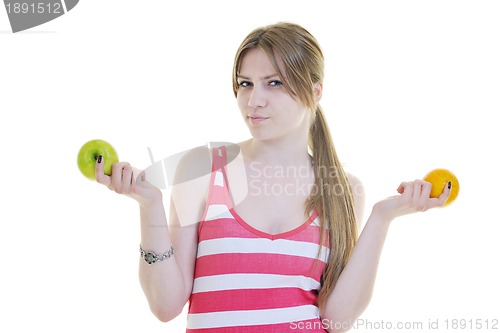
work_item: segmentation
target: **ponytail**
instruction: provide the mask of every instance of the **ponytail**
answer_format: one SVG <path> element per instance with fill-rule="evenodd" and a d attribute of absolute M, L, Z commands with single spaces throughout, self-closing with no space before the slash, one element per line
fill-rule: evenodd
<path fill-rule="evenodd" d="M 313 111 L 309 133 L 309 145 L 311 150 L 314 166 L 316 192 L 312 191 L 306 203 L 306 215 L 315 209 L 320 217 L 321 237 L 320 244 L 327 240 L 330 246 L 330 255 L 328 259 L 327 267 L 322 277 L 322 284 L 318 301 L 320 308 L 324 306 L 351 254 L 357 238 L 357 231 L 352 192 L 345 174 L 335 151 L 331 135 L 322 110 L 317 104 L 315 94 L 315 84 L 323 82 L 324 70 L 324 57 L 317 40 L 304 28 L 295 24 L 283 22 L 255 29 L 244 40 L 236 53 L 233 70 L 233 90 L 236 97 L 239 88 L 238 81 L 238 75 L 243 57 L 249 49 L 260 47 L 267 55 L 291 96 L 295 97 Z"/>
<path fill-rule="evenodd" d="M 337 283 L 338 279 L 350 256 L 355 245 L 358 233 L 354 209 L 354 201 L 351 188 L 346 175 L 336 153 L 332 139 L 322 108 L 318 105 L 314 114 L 309 133 L 309 143 L 312 155 L 315 177 L 315 186 L 317 190 L 312 192 L 306 203 L 306 213 L 316 209 L 320 217 L 321 238 L 319 244 L 323 244 L 326 236 L 331 249 L 326 269 L 322 277 L 322 286 L 319 293 L 318 304 L 321 309 Z"/>

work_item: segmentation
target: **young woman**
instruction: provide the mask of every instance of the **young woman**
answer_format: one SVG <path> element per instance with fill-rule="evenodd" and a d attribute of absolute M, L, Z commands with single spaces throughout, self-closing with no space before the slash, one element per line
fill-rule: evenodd
<path fill-rule="evenodd" d="M 375 204 L 359 238 L 358 231 L 364 208 L 362 184 L 353 176 L 345 173 L 337 156 L 323 112 L 319 104 L 323 90 L 323 54 L 315 38 L 301 26 L 289 23 L 279 23 L 253 30 L 242 43 L 236 54 L 233 75 L 233 88 L 241 114 L 251 134 L 251 138 L 236 145 L 194 149 L 181 160 L 176 175 L 180 185 L 173 187 L 169 222 L 168 226 L 161 191 L 148 183 L 143 174 L 136 175 L 128 162 L 114 163 L 111 177 L 104 175 L 101 157 L 96 166 L 96 180 L 117 192 L 134 198 L 140 205 L 141 239 L 140 281 L 153 313 L 162 321 L 169 321 L 178 315 L 189 300 L 187 332 L 286 332 L 290 331 L 337 332 L 347 331 L 370 302 L 380 255 L 391 220 L 399 216 L 442 206 L 450 193 L 450 184 L 438 199 L 429 199 L 431 185 L 421 180 L 401 183 L 398 194 Z M 199 167 L 208 169 L 205 176 L 193 178 L 189 171 Z"/>

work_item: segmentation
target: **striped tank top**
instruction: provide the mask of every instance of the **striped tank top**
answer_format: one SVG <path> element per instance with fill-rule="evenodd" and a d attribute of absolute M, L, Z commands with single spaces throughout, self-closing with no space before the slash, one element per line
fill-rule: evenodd
<path fill-rule="evenodd" d="M 189 303 L 186 333 L 230 332 L 324 332 L 316 303 L 322 274 L 329 254 L 328 240 L 326 236 L 323 246 L 319 248 L 320 232 L 318 216 L 314 211 L 305 223 L 293 230 L 277 235 L 272 235 L 258 230 L 249 225 L 236 213 L 232 204 L 225 170 L 226 160 L 225 146 L 213 150 L 214 154 L 210 189 L 203 219 L 200 223 L 198 234 L 198 248 L 193 288 Z"/>

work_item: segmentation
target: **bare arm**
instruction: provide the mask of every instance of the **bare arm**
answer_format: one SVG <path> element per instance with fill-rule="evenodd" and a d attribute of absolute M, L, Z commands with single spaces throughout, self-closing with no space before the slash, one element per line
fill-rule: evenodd
<path fill-rule="evenodd" d="M 140 210 L 141 228 L 141 245 L 144 250 L 161 254 L 169 250 L 171 245 L 174 250 L 174 255 L 168 259 L 150 265 L 140 258 L 139 267 L 139 277 L 142 289 L 148 301 L 151 310 L 158 319 L 164 322 L 171 320 L 180 314 L 190 295 L 192 289 L 197 242 L 197 231 L 195 226 L 182 228 L 178 227 L 168 227 L 164 208 L 162 202 L 155 202 L 148 206 L 141 206 Z"/>
<path fill-rule="evenodd" d="M 194 267 L 197 249 L 197 226 L 202 217 L 205 198 L 208 188 L 209 170 L 207 176 L 199 178 L 197 182 L 186 182 L 181 186 L 172 188 L 172 198 L 170 212 L 170 226 L 168 225 L 161 191 L 150 184 L 143 178 L 143 174 L 137 175 L 127 162 L 114 163 L 111 178 L 103 173 L 102 162 L 96 164 L 96 180 L 116 192 L 130 197 L 136 200 L 140 205 L 141 245 L 145 252 L 149 251 L 159 254 L 166 252 L 172 246 L 174 250 L 174 255 L 167 259 L 150 265 L 141 258 L 139 264 L 139 277 L 142 288 L 151 310 L 158 319 L 165 322 L 174 318 L 181 312 L 191 293 L 194 276 Z M 193 163 L 198 157 L 196 153 L 181 160 L 175 177 L 188 178 L 183 172 L 188 169 L 186 165 Z M 183 210 L 182 215 L 185 223 L 181 225 L 174 202 Z"/>
<path fill-rule="evenodd" d="M 377 203 L 374 207 L 360 236 L 351 256 L 323 310 L 322 317 L 330 323 L 337 323 L 337 325 L 329 325 L 329 332 L 347 332 L 353 323 L 363 312 L 369 304 L 372 295 L 379 262 L 385 240 L 391 223 L 396 217 L 441 206 L 445 203 L 451 191 L 447 187 L 438 199 L 429 199 L 431 184 L 418 180 L 417 181 L 401 184 L 397 191 L 401 194 L 386 199 Z"/>

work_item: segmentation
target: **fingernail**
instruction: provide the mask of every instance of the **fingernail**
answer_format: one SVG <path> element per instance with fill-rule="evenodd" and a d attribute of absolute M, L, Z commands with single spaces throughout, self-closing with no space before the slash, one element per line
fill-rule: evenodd
<path fill-rule="evenodd" d="M 452 184 L 450 183 L 452 182 L 448 182 L 448 189 L 451 189 Z"/>
<path fill-rule="evenodd" d="M 102 155 L 99 155 L 97 160 L 97 164 L 98 162 L 100 164 L 102 160 Z"/>

